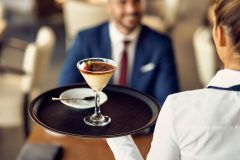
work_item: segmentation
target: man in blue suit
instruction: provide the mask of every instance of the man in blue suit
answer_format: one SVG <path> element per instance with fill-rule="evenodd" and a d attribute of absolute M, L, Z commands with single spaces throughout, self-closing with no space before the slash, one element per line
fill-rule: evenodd
<path fill-rule="evenodd" d="M 59 81 L 59 85 L 63 85 L 82 82 L 84 81 L 75 64 L 80 60 L 91 57 L 99 57 L 113 59 L 119 64 L 121 56 L 121 52 L 124 47 L 123 40 L 127 40 L 130 41 L 127 49 L 128 53 L 127 57 L 128 59 L 128 63 L 127 86 L 131 87 L 149 94 L 157 99 L 161 106 L 168 95 L 179 91 L 178 80 L 175 65 L 173 50 L 171 40 L 165 35 L 159 33 L 141 24 L 141 19 L 144 9 L 142 0 L 108 0 L 107 5 L 107 10 L 111 21 L 78 33 L 68 56 L 65 62 L 61 76 Z M 117 70 L 112 81 L 114 84 L 118 83 L 119 74 L 119 70 Z"/>

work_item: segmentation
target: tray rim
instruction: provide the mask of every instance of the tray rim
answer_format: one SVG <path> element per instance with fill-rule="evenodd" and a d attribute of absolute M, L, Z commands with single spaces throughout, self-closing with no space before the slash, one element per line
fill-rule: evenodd
<path fill-rule="evenodd" d="M 61 131 L 48 126 L 40 121 L 33 112 L 34 112 L 34 104 L 42 97 L 48 93 L 56 91 L 60 89 L 62 89 L 66 88 L 67 89 L 63 91 L 65 91 L 69 89 L 85 87 L 90 87 L 85 83 L 76 83 L 74 84 L 66 85 L 58 87 L 53 88 L 44 92 L 40 94 L 32 100 L 28 108 L 28 113 L 31 119 L 36 123 L 46 129 L 52 132 L 55 132 L 59 134 L 76 137 L 89 138 L 109 138 L 122 136 L 126 135 L 130 135 L 142 130 L 143 130 L 153 125 L 156 121 L 161 109 L 160 105 L 155 98 L 148 94 L 133 88 L 129 87 L 112 84 L 108 84 L 105 88 L 109 87 L 112 88 L 119 88 L 127 90 L 131 90 L 131 92 L 135 92 L 147 98 L 158 107 L 154 107 L 157 111 L 156 116 L 154 117 L 147 123 L 141 127 L 137 128 L 139 129 L 134 129 L 134 130 L 122 133 L 117 133 L 113 135 L 108 134 L 102 135 L 83 135 Z"/>

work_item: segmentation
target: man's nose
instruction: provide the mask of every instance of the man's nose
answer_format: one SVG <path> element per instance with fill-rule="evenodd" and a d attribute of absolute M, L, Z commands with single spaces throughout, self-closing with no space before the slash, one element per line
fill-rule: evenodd
<path fill-rule="evenodd" d="M 130 3 L 127 3 L 125 7 L 125 11 L 128 13 L 134 13 L 138 10 L 139 6 L 139 5 L 133 2 L 128 2 Z"/>

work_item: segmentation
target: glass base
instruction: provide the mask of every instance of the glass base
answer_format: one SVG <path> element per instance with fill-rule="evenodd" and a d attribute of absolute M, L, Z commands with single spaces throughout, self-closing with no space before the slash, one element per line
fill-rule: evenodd
<path fill-rule="evenodd" d="M 95 115 L 92 115 L 84 117 L 84 121 L 87 125 L 94 126 L 104 126 L 108 125 L 111 121 L 111 118 L 107 116 L 101 115 L 97 116 Z"/>

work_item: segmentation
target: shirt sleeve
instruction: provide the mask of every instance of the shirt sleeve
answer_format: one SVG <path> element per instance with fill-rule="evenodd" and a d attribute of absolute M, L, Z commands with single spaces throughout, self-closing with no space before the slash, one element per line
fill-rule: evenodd
<path fill-rule="evenodd" d="M 174 124 L 174 119 L 172 105 L 172 100 L 168 97 L 162 108 L 161 112 L 160 113 L 156 124 L 152 142 L 150 150 L 147 157 L 147 160 L 160 160 L 158 159 L 165 160 L 180 160 L 180 153 L 178 145 L 177 140 L 176 132 Z"/>
<path fill-rule="evenodd" d="M 129 135 L 127 136 L 125 136 L 113 138 L 107 138 L 107 142 L 110 148 L 114 155 L 115 159 L 116 160 L 143 160 L 143 158 L 141 154 L 133 140 L 131 136 Z"/>
<path fill-rule="evenodd" d="M 172 111 L 171 100 L 168 98 L 164 104 L 157 121 L 156 126 L 154 133 L 153 140 L 151 144 L 150 152 L 148 153 L 147 160 L 180 160 L 180 153 L 179 148 L 177 144 L 177 138 L 176 133 L 174 127 L 173 115 Z M 130 136 L 125 136 L 114 138 L 107 138 L 107 142 L 113 153 L 116 160 L 143 160 L 143 158 L 140 153 L 138 149 L 131 136 L 129 135 Z"/>

